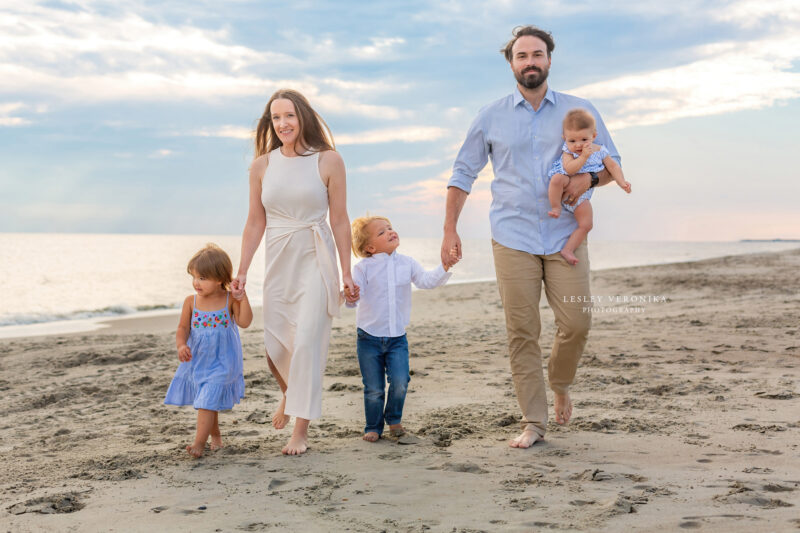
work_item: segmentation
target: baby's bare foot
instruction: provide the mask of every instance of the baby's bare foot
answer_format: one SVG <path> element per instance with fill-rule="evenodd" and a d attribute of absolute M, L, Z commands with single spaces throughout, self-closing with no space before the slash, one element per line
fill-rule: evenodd
<path fill-rule="evenodd" d="M 563 394 L 558 393 L 554 394 L 554 403 L 555 419 L 558 424 L 567 424 L 571 417 L 573 406 L 568 392 Z"/>
<path fill-rule="evenodd" d="M 196 458 L 203 456 L 205 446 L 203 445 L 198 446 L 198 445 L 193 444 L 191 445 L 187 445 L 185 449 L 191 455 Z"/>
<path fill-rule="evenodd" d="M 536 431 L 532 430 L 524 430 L 519 436 L 509 442 L 509 446 L 516 448 L 528 448 L 538 441 L 544 439 Z"/>
<path fill-rule="evenodd" d="M 380 437 L 377 432 L 368 432 L 363 435 L 362 439 L 369 442 L 374 442 L 378 441 Z"/>
<path fill-rule="evenodd" d="M 560 216 L 561 210 L 560 208 L 558 209 L 550 209 L 552 210 L 548 211 L 548 215 L 553 218 L 559 218 Z"/>
<path fill-rule="evenodd" d="M 560 253 L 565 259 L 569 264 L 574 265 L 578 264 L 578 260 L 576 256 L 570 251 L 563 249 Z"/>
<path fill-rule="evenodd" d="M 274 428 L 279 430 L 284 428 L 290 420 L 290 416 L 284 414 L 286 399 L 287 396 L 283 395 L 273 415 L 272 420 L 272 424 Z"/>
<path fill-rule="evenodd" d="M 308 448 L 307 442 L 307 438 L 303 436 L 297 436 L 293 434 L 286 446 L 282 447 L 282 453 L 285 455 L 300 455 L 306 452 Z"/>

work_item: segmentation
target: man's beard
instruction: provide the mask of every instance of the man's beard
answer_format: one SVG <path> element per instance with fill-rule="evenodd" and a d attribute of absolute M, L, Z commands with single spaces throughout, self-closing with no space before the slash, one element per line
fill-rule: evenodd
<path fill-rule="evenodd" d="M 518 83 L 527 89 L 535 89 L 541 86 L 546 80 L 549 73 L 549 69 L 542 70 L 535 67 L 530 67 L 522 72 L 515 74 L 516 79 Z M 534 73 L 534 76 L 529 74 Z"/>

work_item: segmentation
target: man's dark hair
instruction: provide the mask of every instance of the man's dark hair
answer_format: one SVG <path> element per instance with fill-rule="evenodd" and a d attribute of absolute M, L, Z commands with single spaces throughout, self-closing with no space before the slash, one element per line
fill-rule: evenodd
<path fill-rule="evenodd" d="M 555 48 L 555 44 L 551 33 L 532 25 L 527 25 L 525 26 L 517 26 L 512 31 L 512 39 L 500 51 L 505 57 L 510 64 L 512 60 L 512 49 L 515 43 L 520 37 L 527 36 L 532 36 L 540 39 L 546 44 L 548 59 Z"/>

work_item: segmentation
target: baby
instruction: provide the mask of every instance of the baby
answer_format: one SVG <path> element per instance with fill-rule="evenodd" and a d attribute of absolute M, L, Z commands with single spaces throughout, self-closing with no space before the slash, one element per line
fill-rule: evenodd
<path fill-rule="evenodd" d="M 550 180 L 548 194 L 551 207 L 548 215 L 554 218 L 560 217 L 562 206 L 562 197 L 571 175 L 582 173 L 598 172 L 606 168 L 614 180 L 627 193 L 631 193 L 631 184 L 624 179 L 621 167 L 611 156 L 605 146 L 593 144 L 597 136 L 594 116 L 584 109 L 571 109 L 566 115 L 562 124 L 564 143 L 561 156 L 554 162 L 549 174 Z M 593 214 L 589 201 L 592 191 L 591 187 L 578 201 L 574 207 L 564 204 L 564 208 L 574 213 L 578 227 L 570 236 L 560 253 L 572 265 L 578 264 L 578 260 L 574 254 L 575 249 L 581 244 L 592 227 Z"/>
<path fill-rule="evenodd" d="M 353 267 L 353 280 L 358 289 L 355 297 L 348 297 L 347 305 L 351 307 L 359 302 L 356 315 L 357 329 L 357 354 L 364 387 L 364 400 L 366 423 L 363 439 L 370 442 L 376 442 L 383 434 L 384 424 L 388 424 L 391 436 L 400 437 L 405 433 L 402 423 L 402 413 L 409 380 L 409 354 L 405 328 L 409 324 L 411 305 L 411 283 L 422 289 L 431 289 L 445 284 L 451 275 L 443 265 L 426 271 L 414 258 L 396 253 L 400 240 L 387 217 L 368 216 L 355 219 L 352 223 L 352 248 L 355 255 L 364 258 Z M 384 392 L 387 379 L 389 383 L 388 395 Z M 453 251 L 452 256 L 457 262 L 457 254 Z"/>

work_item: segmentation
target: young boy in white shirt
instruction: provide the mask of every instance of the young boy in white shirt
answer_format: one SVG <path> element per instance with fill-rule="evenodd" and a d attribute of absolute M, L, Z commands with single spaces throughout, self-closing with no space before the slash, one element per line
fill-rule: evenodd
<path fill-rule="evenodd" d="M 409 380 L 409 355 L 405 329 L 410 320 L 411 300 L 411 283 L 422 289 L 431 289 L 445 284 L 451 275 L 443 265 L 427 271 L 414 259 L 396 252 L 400 238 L 387 218 L 378 216 L 356 218 L 352 223 L 352 248 L 355 255 L 364 258 L 354 266 L 352 274 L 357 290 L 356 296 L 348 298 L 347 306 L 357 306 L 357 353 L 364 386 L 364 399 L 366 423 L 363 439 L 370 442 L 378 441 L 383 432 L 384 424 L 388 424 L 392 436 L 399 437 L 406 433 L 401 423 L 402 413 Z M 389 383 L 388 395 L 384 390 L 387 379 Z"/>

